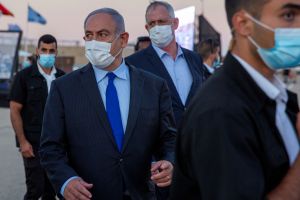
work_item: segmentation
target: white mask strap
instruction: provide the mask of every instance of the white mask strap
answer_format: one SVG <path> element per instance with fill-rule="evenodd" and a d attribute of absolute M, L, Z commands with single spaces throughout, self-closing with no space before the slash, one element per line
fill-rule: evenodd
<path fill-rule="evenodd" d="M 248 36 L 248 38 L 253 45 L 257 47 L 255 48 L 260 48 L 260 46 L 255 42 L 251 36 Z"/>
<path fill-rule="evenodd" d="M 117 52 L 117 54 L 113 56 L 115 58 L 121 53 L 123 48 L 119 48 L 121 49 Z"/>
<path fill-rule="evenodd" d="M 251 14 L 246 13 L 246 16 L 254 22 L 259 25 L 265 28 L 266 29 L 271 31 L 274 32 L 274 29 L 267 25 L 256 19 L 250 15 Z"/>

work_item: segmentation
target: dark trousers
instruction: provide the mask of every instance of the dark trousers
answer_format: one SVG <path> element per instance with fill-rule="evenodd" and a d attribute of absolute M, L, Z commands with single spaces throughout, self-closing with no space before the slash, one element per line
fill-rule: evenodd
<path fill-rule="evenodd" d="M 168 200 L 169 198 L 170 191 L 170 187 L 162 187 L 164 188 L 158 187 L 156 185 L 155 189 L 157 200 Z"/>
<path fill-rule="evenodd" d="M 128 195 L 123 195 L 123 200 L 132 200 L 130 196 Z"/>
<path fill-rule="evenodd" d="M 25 170 L 25 174 L 27 191 L 24 197 L 24 200 L 37 200 L 42 197 L 42 200 L 55 200 L 55 193 L 53 188 L 44 170 L 41 166 L 40 163 L 40 159 L 37 151 L 37 147 L 33 147 L 35 156 L 34 158 L 23 158 Z"/>

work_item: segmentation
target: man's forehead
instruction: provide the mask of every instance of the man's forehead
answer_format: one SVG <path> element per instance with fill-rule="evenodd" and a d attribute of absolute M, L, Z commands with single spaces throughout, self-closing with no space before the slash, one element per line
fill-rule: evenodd
<path fill-rule="evenodd" d="M 270 5 L 270 6 L 274 5 L 272 6 L 276 6 L 279 8 L 277 9 L 293 8 L 299 8 L 300 6 L 300 0 L 270 0 L 264 5 L 266 6 Z"/>
<path fill-rule="evenodd" d="M 45 43 L 42 41 L 41 40 L 40 47 L 41 48 L 45 48 L 49 49 L 56 48 L 56 46 L 55 42 L 51 43 Z"/>
<path fill-rule="evenodd" d="M 113 17 L 110 15 L 106 13 L 98 13 L 96 14 L 95 14 L 89 17 L 86 22 L 86 25 L 90 25 L 88 24 L 99 22 L 96 24 L 101 24 L 101 23 L 109 21 L 110 24 L 112 20 L 114 23 Z"/>
<path fill-rule="evenodd" d="M 159 5 L 155 6 L 149 9 L 147 13 L 148 17 L 162 17 L 169 16 L 168 10 L 163 6 L 162 5 Z"/>
<path fill-rule="evenodd" d="M 111 15 L 104 13 L 98 13 L 96 14 L 91 16 L 87 19 L 86 24 L 86 28 L 85 26 L 86 31 L 100 31 L 100 29 L 114 30 L 116 26 L 116 22 L 113 19 Z"/>

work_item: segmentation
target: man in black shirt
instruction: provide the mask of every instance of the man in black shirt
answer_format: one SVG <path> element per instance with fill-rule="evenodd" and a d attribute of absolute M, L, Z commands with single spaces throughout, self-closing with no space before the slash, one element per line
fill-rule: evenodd
<path fill-rule="evenodd" d="M 42 196 L 42 200 L 55 200 L 55 194 L 45 172 L 40 165 L 40 159 L 38 153 L 39 142 L 41 133 L 44 108 L 52 80 L 64 75 L 64 72 L 54 67 L 55 59 L 57 55 L 57 40 L 51 35 L 43 35 L 38 42 L 38 47 L 36 50 L 37 62 L 35 62 L 29 67 L 17 73 L 10 94 L 10 100 L 11 122 L 17 137 L 17 145 L 22 155 L 24 163 L 27 189 L 24 199 L 37 200 Z"/>

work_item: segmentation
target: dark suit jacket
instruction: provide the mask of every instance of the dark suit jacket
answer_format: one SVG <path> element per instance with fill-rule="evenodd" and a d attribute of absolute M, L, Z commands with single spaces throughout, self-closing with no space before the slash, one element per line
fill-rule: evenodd
<path fill-rule="evenodd" d="M 81 176 L 85 181 L 95 184 L 91 190 L 94 199 L 122 199 L 122 194 L 125 189 L 129 190 L 132 199 L 152 199 L 154 192 L 149 190 L 148 184 L 150 173 L 151 158 L 154 154 L 158 160 L 167 160 L 173 162 L 176 130 L 172 111 L 170 94 L 165 81 L 151 74 L 129 66 L 131 86 L 129 114 L 122 152 L 118 151 L 106 113 L 91 64 L 87 66 L 53 82 L 52 88 L 48 99 L 45 112 L 40 151 L 42 165 L 46 170 L 50 180 L 58 193 L 66 180 L 73 176 Z"/>
<path fill-rule="evenodd" d="M 152 46 L 151 44 L 149 47 L 134 54 L 126 58 L 126 61 L 131 64 L 146 71 L 148 71 L 166 80 L 171 92 L 172 98 L 172 105 L 177 126 L 178 127 L 181 121 L 183 113 L 196 91 L 203 81 L 202 64 L 203 66 L 201 57 L 197 54 L 189 50 L 182 48 L 183 53 L 193 78 L 193 83 L 186 102 L 186 105 L 183 104 L 178 93 L 170 75 L 169 74 L 163 63 Z"/>
<path fill-rule="evenodd" d="M 175 171 L 171 195 L 173 200 L 186 199 L 209 200 L 262 199 L 279 184 L 289 169 L 289 159 L 280 134 L 277 129 L 275 121 L 276 102 L 267 97 L 237 60 L 230 54 L 228 54 L 224 66 L 217 71 L 203 86 L 196 95 L 189 107 L 177 140 Z M 294 125 L 296 120 L 296 114 L 299 110 L 295 94 L 289 92 L 289 100 L 286 111 Z"/>
<path fill-rule="evenodd" d="M 211 74 L 207 68 L 206 67 L 204 63 L 203 65 L 203 74 L 204 80 L 207 80 L 212 74 L 212 72 Z"/>

